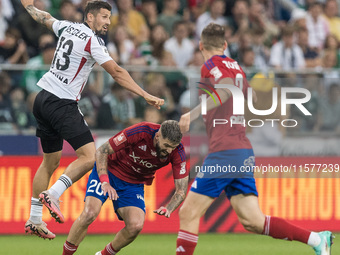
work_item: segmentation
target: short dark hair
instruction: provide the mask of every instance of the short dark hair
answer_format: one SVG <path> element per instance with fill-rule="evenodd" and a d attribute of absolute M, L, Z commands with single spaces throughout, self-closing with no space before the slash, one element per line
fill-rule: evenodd
<path fill-rule="evenodd" d="M 87 18 L 87 14 L 90 13 L 91 13 L 95 16 L 102 8 L 107 10 L 111 12 L 112 8 L 110 4 L 106 2 L 98 0 L 93 0 L 95 1 L 91 1 L 87 2 L 84 13 L 84 19 L 86 22 Z"/>
<path fill-rule="evenodd" d="M 175 144 L 179 144 L 181 142 L 182 138 L 182 134 L 178 122 L 174 120 L 165 120 L 161 125 L 161 129 L 160 127 L 161 134 L 164 139 L 168 139 L 171 142 Z"/>
<path fill-rule="evenodd" d="M 211 23 L 205 27 L 202 32 L 201 37 L 201 41 L 203 45 L 203 46 L 206 50 L 210 50 L 223 48 L 225 41 L 225 30 L 223 26 L 213 23 Z"/>
<path fill-rule="evenodd" d="M 185 25 L 186 27 L 187 23 L 187 22 L 183 20 L 179 20 L 174 23 L 172 28 L 174 32 L 180 25 Z"/>

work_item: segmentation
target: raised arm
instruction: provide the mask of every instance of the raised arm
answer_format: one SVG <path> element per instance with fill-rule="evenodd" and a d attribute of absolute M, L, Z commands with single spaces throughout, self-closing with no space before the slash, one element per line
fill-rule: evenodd
<path fill-rule="evenodd" d="M 157 108 L 158 110 L 164 103 L 164 99 L 161 99 L 157 97 L 151 95 L 142 89 L 132 78 L 127 71 L 112 60 L 106 62 L 102 64 L 102 66 L 112 77 L 118 83 L 123 87 L 136 94 L 143 97 L 146 101 L 149 104 Z"/>
<path fill-rule="evenodd" d="M 179 179 L 175 179 L 175 187 L 176 189 L 174 194 L 169 202 L 165 207 L 162 206 L 158 209 L 153 211 L 156 213 L 160 215 L 164 215 L 164 216 L 169 218 L 172 212 L 182 203 L 186 196 L 188 185 L 189 176 Z"/>
<path fill-rule="evenodd" d="M 45 26 L 49 29 L 52 30 L 52 24 L 57 20 L 53 17 L 52 17 L 50 13 L 37 9 L 33 4 L 33 0 L 21 0 L 21 2 L 24 7 L 34 20 L 41 24 Z"/>
<path fill-rule="evenodd" d="M 108 165 L 108 157 L 109 155 L 114 153 L 114 151 L 111 146 L 109 142 L 107 140 L 107 142 L 100 146 L 96 151 L 96 156 L 95 154 L 96 160 L 96 166 L 98 175 L 100 180 L 102 184 L 102 189 L 104 193 L 104 195 L 108 194 L 108 195 L 111 200 L 115 200 L 119 197 L 118 196 L 115 190 L 110 184 L 108 174 L 108 169 L 107 171 Z"/>

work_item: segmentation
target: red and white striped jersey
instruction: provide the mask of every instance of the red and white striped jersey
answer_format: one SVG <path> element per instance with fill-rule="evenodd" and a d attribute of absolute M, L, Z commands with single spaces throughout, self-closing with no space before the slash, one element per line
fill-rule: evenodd
<path fill-rule="evenodd" d="M 52 27 L 54 32 L 59 38 L 53 61 L 49 70 L 38 82 L 38 86 L 63 99 L 79 100 L 90 73 L 93 67 L 96 62 L 100 65 L 112 59 L 109 54 L 103 40 L 95 34 L 86 23 L 75 23 L 67 21 L 55 21 Z"/>

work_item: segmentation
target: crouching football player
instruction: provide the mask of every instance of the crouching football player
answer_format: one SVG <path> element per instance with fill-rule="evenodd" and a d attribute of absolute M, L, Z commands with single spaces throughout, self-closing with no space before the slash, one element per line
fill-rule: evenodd
<path fill-rule="evenodd" d="M 169 218 L 172 212 L 179 206 L 186 196 L 188 181 L 188 173 L 186 169 L 185 152 L 181 143 L 182 135 L 177 121 L 169 120 L 162 123 L 162 125 L 144 122 L 132 126 L 120 132 L 111 138 L 96 151 L 96 163 L 89 177 L 86 194 L 84 210 L 72 226 L 63 248 L 63 255 L 70 255 L 75 253 L 79 245 L 86 235 L 88 227 L 97 217 L 103 204 L 109 197 L 113 202 L 114 209 L 119 219 L 124 221 L 125 227 L 118 232 L 113 240 L 102 251 L 98 251 L 95 255 L 109 255 L 116 254 L 121 249 L 131 243 L 138 235 L 143 227 L 145 215 L 144 190 L 144 185 L 151 185 L 156 171 L 161 168 L 171 163 L 176 190 L 169 203 L 153 212 Z"/>

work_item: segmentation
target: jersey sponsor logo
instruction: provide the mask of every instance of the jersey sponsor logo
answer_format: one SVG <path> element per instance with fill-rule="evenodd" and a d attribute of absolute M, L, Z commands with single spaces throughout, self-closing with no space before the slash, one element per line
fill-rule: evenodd
<path fill-rule="evenodd" d="M 236 70 L 241 71 L 241 70 L 237 62 L 236 61 L 232 62 L 228 61 L 222 61 L 228 69 L 232 69 Z"/>
<path fill-rule="evenodd" d="M 137 147 L 144 151 L 146 151 L 147 147 L 146 145 L 142 145 Z"/>
<path fill-rule="evenodd" d="M 118 146 L 123 143 L 127 140 L 124 133 L 119 134 L 121 135 L 116 136 L 113 140 L 116 146 Z"/>
<path fill-rule="evenodd" d="M 156 166 L 158 165 L 153 165 L 153 164 L 147 161 L 142 159 L 138 156 L 135 155 L 134 151 L 131 152 L 133 153 L 128 155 L 131 157 L 132 157 L 135 163 L 139 163 L 139 164 L 148 168 L 158 167 Z"/>
<path fill-rule="evenodd" d="M 84 32 L 79 29 L 77 29 L 71 26 L 70 26 L 64 31 L 71 35 L 75 36 L 84 41 L 88 41 L 87 40 L 90 36 Z"/>
<path fill-rule="evenodd" d="M 186 162 L 183 162 L 179 165 L 181 165 L 181 169 L 179 174 L 182 175 L 186 173 Z"/>
<path fill-rule="evenodd" d="M 151 155 L 155 157 L 157 156 L 157 152 L 153 150 L 151 150 Z"/>
<path fill-rule="evenodd" d="M 136 194 L 137 199 L 139 199 L 143 201 L 144 201 L 144 197 L 140 194 Z"/>
<path fill-rule="evenodd" d="M 64 76 L 62 76 L 58 74 L 57 74 L 51 70 L 50 71 L 51 73 L 62 82 L 66 84 L 68 84 L 68 79 L 63 77 Z"/>
<path fill-rule="evenodd" d="M 222 77 L 222 73 L 217 66 L 215 67 L 214 68 L 210 70 L 210 74 L 214 76 L 216 80 L 217 80 Z"/>

